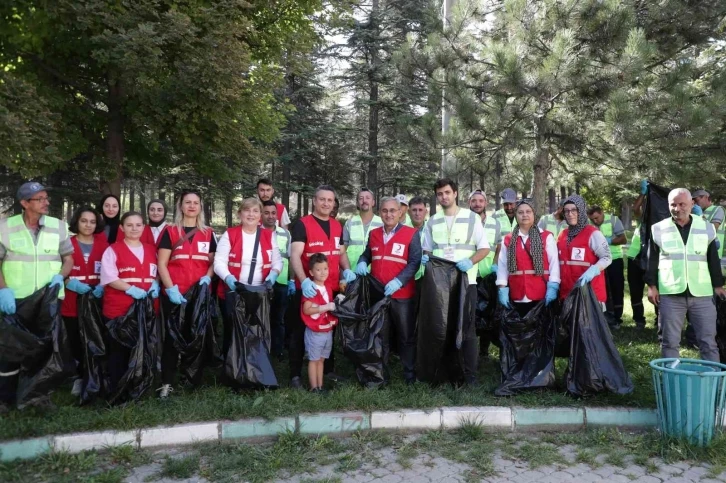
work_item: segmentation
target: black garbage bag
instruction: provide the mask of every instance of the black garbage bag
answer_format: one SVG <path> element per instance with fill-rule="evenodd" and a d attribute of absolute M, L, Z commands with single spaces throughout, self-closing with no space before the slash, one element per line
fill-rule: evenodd
<path fill-rule="evenodd" d="M 555 383 L 554 353 L 557 328 L 555 307 L 554 303 L 547 307 L 543 300 L 530 310 L 524 317 L 520 316 L 516 310 L 501 308 L 500 351 L 500 362 L 502 374 L 502 382 L 495 391 L 496 396 L 509 396 L 525 390 L 541 388 L 553 387 Z"/>
<path fill-rule="evenodd" d="M 101 301 L 89 292 L 78 296 L 77 300 L 78 314 L 78 322 L 81 342 L 83 347 L 83 357 L 82 392 L 80 398 L 81 404 L 90 402 L 100 395 L 108 394 L 110 388 L 105 363 L 107 354 L 105 341 L 107 336 L 107 330 L 102 318 Z"/>
<path fill-rule="evenodd" d="M 338 318 L 344 355 L 354 364 L 359 383 L 369 388 L 379 387 L 387 383 L 389 376 L 385 361 L 387 359 L 390 298 L 384 296 L 384 287 L 382 283 L 370 276 L 357 278 L 347 286 L 345 299 L 336 305 L 336 310 L 332 313 Z"/>
<path fill-rule="evenodd" d="M 126 315 L 107 321 L 108 336 L 131 351 L 127 369 L 125 373 L 109 398 L 109 404 L 115 404 L 140 399 L 149 388 L 153 386 L 155 376 L 158 372 L 158 357 L 159 344 L 157 338 L 159 333 L 153 298 L 149 296 L 140 300 L 135 300 L 131 307 Z"/>
<path fill-rule="evenodd" d="M 717 309 L 717 326 L 716 341 L 718 346 L 720 359 L 722 365 L 726 359 L 726 300 L 716 297 L 715 296 L 715 301 Z"/>
<path fill-rule="evenodd" d="M 59 287 L 51 287 L 46 286 L 25 298 L 16 300 L 16 314 L 0 316 L 0 353 L 5 361 L 21 365 L 17 384 L 16 403 L 19 410 L 31 404 L 39 398 L 49 395 L 56 387 L 75 374 L 75 363 L 71 354 L 66 332 L 60 312 L 60 302 L 58 298 Z"/>
<path fill-rule="evenodd" d="M 239 388 L 278 388 L 278 382 L 272 366 L 270 355 L 271 338 L 270 325 L 270 307 L 268 289 L 264 286 L 249 286 L 237 283 L 237 290 L 226 292 L 226 309 L 232 325 L 232 334 L 228 352 L 225 361 L 225 374 L 229 383 L 233 386 Z"/>
<path fill-rule="evenodd" d="M 477 304 L 475 314 L 476 331 L 478 336 L 488 336 L 488 339 L 497 346 L 499 345 L 500 318 L 496 315 L 497 303 L 496 273 L 492 273 L 483 278 L 477 278 Z"/>
<path fill-rule="evenodd" d="M 194 284 L 184 295 L 186 302 L 179 305 L 169 304 L 169 310 L 162 312 L 167 337 L 171 337 L 175 348 L 180 353 L 180 371 L 189 382 L 195 383 L 200 380 L 206 361 L 210 343 L 216 345 L 213 328 L 212 310 L 214 303 L 210 286 Z M 219 353 L 218 347 L 215 352 Z"/>
<path fill-rule="evenodd" d="M 417 350 L 416 373 L 419 380 L 435 384 L 448 382 L 457 384 L 463 381 L 463 354 L 461 350 L 464 318 L 469 309 L 466 303 L 466 294 L 469 282 L 467 274 L 459 271 L 454 262 L 431 256 L 420 284 L 420 292 L 417 322 Z"/>
<path fill-rule="evenodd" d="M 605 391 L 609 391 L 618 394 L 629 394 L 633 389 L 633 385 L 614 343 L 600 304 L 591 286 L 587 285 L 573 289 L 563 303 L 560 322 L 569 326 L 571 335 L 570 356 L 565 376 L 568 394 L 584 397 Z"/>
<path fill-rule="evenodd" d="M 640 237 L 641 249 L 636 260 L 643 270 L 647 270 L 647 248 L 650 242 L 651 234 L 651 227 L 655 224 L 671 216 L 668 201 L 668 193 L 672 190 L 649 182 L 648 190 L 643 202 L 640 228 Z"/>

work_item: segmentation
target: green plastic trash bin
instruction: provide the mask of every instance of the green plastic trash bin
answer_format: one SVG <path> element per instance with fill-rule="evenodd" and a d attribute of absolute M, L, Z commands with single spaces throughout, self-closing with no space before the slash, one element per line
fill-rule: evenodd
<path fill-rule="evenodd" d="M 665 435 L 686 439 L 692 444 L 702 446 L 709 444 L 713 436 L 716 426 L 721 426 L 723 421 L 724 401 L 726 394 L 726 365 L 709 361 L 690 359 L 665 358 L 650 361 L 658 409 L 658 415 L 661 432 Z"/>

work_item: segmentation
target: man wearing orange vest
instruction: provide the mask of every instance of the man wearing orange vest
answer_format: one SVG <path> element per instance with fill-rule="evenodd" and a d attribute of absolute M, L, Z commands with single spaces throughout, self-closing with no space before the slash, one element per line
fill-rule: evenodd
<path fill-rule="evenodd" d="M 289 348 L 291 387 L 298 389 L 302 388 L 301 372 L 303 363 L 305 326 L 300 317 L 301 296 L 314 297 L 316 293 L 315 283 L 309 277 L 309 260 L 313 253 L 323 253 L 328 261 L 329 273 L 326 284 L 335 295 L 339 290 L 340 269 L 343 269 L 343 279 L 347 282 L 352 282 L 356 277 L 355 273 L 351 270 L 347 258 L 340 258 L 342 227 L 338 221 L 330 217 L 335 201 L 335 189 L 327 184 L 317 188 L 313 197 L 313 213 L 301 218 L 293 225 L 291 234 L 290 267 L 294 273 L 296 281 L 296 288 L 289 305 L 290 316 L 287 320 L 287 332 L 289 339 Z M 325 362 L 324 372 L 327 379 L 336 382 L 344 380 L 334 373 L 334 351 Z"/>
<path fill-rule="evenodd" d="M 362 276 L 367 273 L 368 265 L 371 264 L 371 276 L 385 285 L 384 294 L 391 297 L 390 318 L 395 327 L 397 338 L 397 345 L 404 372 L 404 378 L 407 384 L 415 383 L 415 352 L 416 348 L 415 335 L 415 275 L 419 268 L 422 254 L 420 237 L 417 230 L 401 223 L 401 205 L 397 199 L 390 197 L 383 197 L 379 211 L 384 225 L 371 231 L 366 249 L 357 261 L 356 273 Z M 388 352 L 387 346 L 384 350 L 384 363 L 387 364 Z"/>

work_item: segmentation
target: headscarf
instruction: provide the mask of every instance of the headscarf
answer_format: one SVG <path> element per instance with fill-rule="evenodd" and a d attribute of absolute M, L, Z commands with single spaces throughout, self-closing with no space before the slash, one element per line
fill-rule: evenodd
<path fill-rule="evenodd" d="M 570 204 L 574 204 L 578 211 L 578 215 L 577 224 L 574 226 L 567 225 L 568 230 L 567 243 L 569 245 L 574 237 L 576 237 L 588 224 L 588 219 L 585 199 L 578 195 L 570 195 L 565 201 L 563 206 Z"/>
<path fill-rule="evenodd" d="M 535 274 L 541 277 L 544 273 L 544 268 L 543 255 L 544 251 L 542 237 L 535 223 L 530 229 L 529 237 L 530 248 L 529 253 L 533 263 Z M 516 249 L 519 235 L 519 224 L 516 224 L 512 231 L 510 242 L 507 248 L 507 262 L 508 272 L 511 274 L 517 271 Z M 522 204 L 526 204 L 531 207 L 534 213 L 534 206 L 531 199 L 523 199 L 516 202 L 515 210 L 519 208 Z"/>
<path fill-rule="evenodd" d="M 168 211 L 168 207 L 164 200 L 159 199 L 155 199 L 150 201 L 147 205 L 146 209 L 146 213 L 148 220 L 148 224 L 152 227 L 157 227 L 166 222 L 166 218 Z M 162 205 L 164 212 L 163 217 L 161 221 L 157 222 L 152 221 L 149 215 L 149 206 L 154 203 L 158 203 Z"/>
<path fill-rule="evenodd" d="M 121 204 L 119 198 L 111 194 L 107 194 L 102 198 L 100 203 L 98 209 L 103 218 L 105 225 L 108 229 L 107 239 L 109 244 L 113 243 L 117 240 L 118 229 L 120 222 L 121 208 Z M 103 206 L 105 202 L 109 198 L 114 198 L 117 202 L 119 206 L 119 210 L 115 217 L 110 218 L 105 214 L 103 210 Z"/>

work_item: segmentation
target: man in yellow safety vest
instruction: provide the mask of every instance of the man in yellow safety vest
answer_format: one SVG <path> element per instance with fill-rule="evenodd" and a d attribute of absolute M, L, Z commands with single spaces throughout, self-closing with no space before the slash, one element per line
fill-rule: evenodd
<path fill-rule="evenodd" d="M 515 208 L 515 204 L 517 200 L 516 191 L 511 188 L 506 188 L 501 193 L 501 198 L 502 208 L 496 211 L 492 216 L 499 221 L 502 237 L 503 237 L 510 233 L 516 223 Z"/>
<path fill-rule="evenodd" d="M 380 217 L 374 214 L 375 200 L 372 192 L 366 188 L 362 188 L 357 196 L 358 214 L 349 219 L 345 224 L 343 230 L 340 249 L 341 251 L 341 261 L 347 260 L 350 265 L 355 266 L 359 257 L 362 255 L 368 242 L 369 233 L 374 229 L 384 225 Z"/>

